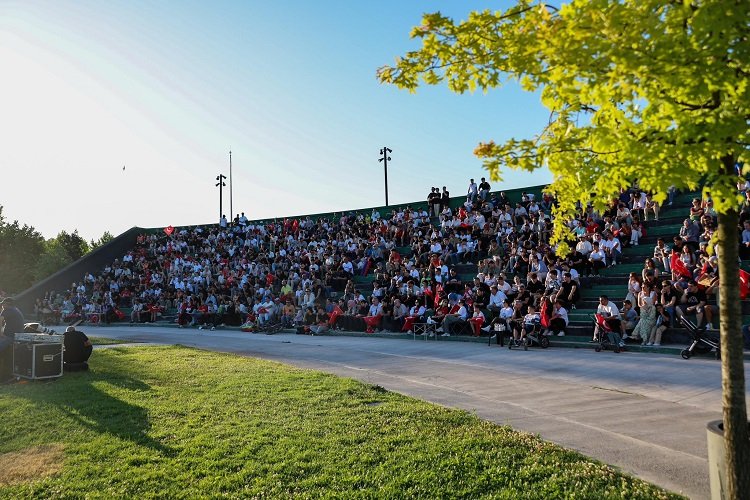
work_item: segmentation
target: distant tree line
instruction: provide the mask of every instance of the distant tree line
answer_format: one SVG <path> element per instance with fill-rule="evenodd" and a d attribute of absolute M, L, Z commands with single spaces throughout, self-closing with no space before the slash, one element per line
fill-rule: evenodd
<path fill-rule="evenodd" d="M 0 204 L 0 290 L 9 293 L 16 293 L 26 289 L 35 283 L 47 277 L 80 258 L 87 253 L 111 241 L 115 237 L 106 230 L 99 239 L 87 241 L 79 235 L 77 229 L 70 233 L 62 229 L 55 238 L 46 239 L 33 227 L 25 224 L 21 225 L 18 221 L 8 222 L 2 214 L 3 208 Z"/>

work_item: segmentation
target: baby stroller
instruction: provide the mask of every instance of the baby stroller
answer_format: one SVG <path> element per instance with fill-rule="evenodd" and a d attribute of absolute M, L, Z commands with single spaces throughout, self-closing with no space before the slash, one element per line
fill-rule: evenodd
<path fill-rule="evenodd" d="M 593 342 L 596 344 L 594 348 L 596 352 L 600 352 L 604 350 L 612 349 L 616 353 L 620 353 L 622 349 L 621 340 L 619 333 L 614 331 L 605 317 L 600 314 L 595 314 L 593 318 L 592 318 L 595 324 L 594 329 L 596 331 L 598 326 L 598 333 L 596 333 Z"/>
<path fill-rule="evenodd" d="M 720 359 L 720 339 L 718 331 L 706 331 L 704 327 L 700 328 L 687 318 L 683 316 L 680 319 L 680 321 L 690 333 L 692 341 L 689 347 L 681 351 L 681 355 L 683 359 L 688 359 L 697 353 L 709 353 L 713 348 L 715 351 L 716 360 Z"/>

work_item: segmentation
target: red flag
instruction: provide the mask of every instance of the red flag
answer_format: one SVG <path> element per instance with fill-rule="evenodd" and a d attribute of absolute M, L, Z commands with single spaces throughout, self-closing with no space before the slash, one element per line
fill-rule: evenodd
<path fill-rule="evenodd" d="M 685 276 L 689 278 L 693 278 L 692 274 L 685 265 L 680 259 L 677 253 L 673 252 L 671 258 L 671 267 L 673 272 L 681 276 Z"/>
<path fill-rule="evenodd" d="M 545 328 L 549 328 L 550 322 L 551 311 L 550 310 L 551 303 L 548 299 L 544 299 L 540 311 L 540 318 L 541 326 Z"/>
<path fill-rule="evenodd" d="M 750 273 L 740 268 L 739 274 L 740 284 L 740 295 L 742 300 L 746 299 L 750 293 Z"/>
<path fill-rule="evenodd" d="M 165 228 L 164 227 L 164 231 L 167 236 L 171 236 L 173 233 L 175 229 L 172 225 L 169 226 Z"/>

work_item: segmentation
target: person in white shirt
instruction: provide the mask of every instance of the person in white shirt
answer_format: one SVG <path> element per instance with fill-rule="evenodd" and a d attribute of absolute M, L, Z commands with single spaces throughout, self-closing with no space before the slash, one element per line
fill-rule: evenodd
<path fill-rule="evenodd" d="M 498 291 L 499 291 L 503 292 L 506 296 L 510 292 L 512 287 L 511 286 L 505 279 L 503 275 L 499 275 L 497 278 L 497 285 Z"/>
<path fill-rule="evenodd" d="M 459 309 L 455 313 L 447 314 L 443 320 L 442 325 L 437 331 L 443 331 L 442 336 L 450 336 L 451 330 L 453 325 L 465 323 L 468 318 L 469 314 L 463 299 L 459 299 L 458 303 Z"/>
<path fill-rule="evenodd" d="M 553 307 L 554 307 L 551 317 L 550 316 L 549 329 L 552 334 L 557 334 L 557 336 L 564 336 L 566 327 L 567 327 L 569 320 L 567 311 L 563 306 L 562 301 L 556 300 Z"/>
<path fill-rule="evenodd" d="M 620 318 L 621 318 L 619 310 L 613 302 L 609 301 L 607 295 L 601 295 L 599 301 L 599 305 L 597 309 L 597 314 L 603 316 L 605 321 L 611 329 L 612 331 L 609 335 L 612 343 L 621 347 L 625 345 L 621 337 L 625 335 L 624 326 Z M 594 341 L 600 338 L 600 328 L 598 324 L 594 327 Z"/>
<path fill-rule="evenodd" d="M 619 259 L 621 254 L 621 244 L 618 238 L 615 238 L 612 233 L 608 233 L 606 240 L 601 242 L 600 246 L 604 251 L 607 257 L 606 263 L 608 267 L 612 266 L 617 265 Z"/>
<path fill-rule="evenodd" d="M 494 313 L 498 313 L 502 308 L 504 303 L 507 299 L 507 297 L 505 293 L 499 290 L 497 284 L 490 287 L 489 303 L 488 304 L 487 309 Z"/>
<path fill-rule="evenodd" d="M 600 247 L 599 242 L 594 242 L 592 251 L 589 255 L 588 260 L 588 264 L 589 276 L 599 275 L 600 270 L 606 267 L 606 255 L 604 251 Z"/>

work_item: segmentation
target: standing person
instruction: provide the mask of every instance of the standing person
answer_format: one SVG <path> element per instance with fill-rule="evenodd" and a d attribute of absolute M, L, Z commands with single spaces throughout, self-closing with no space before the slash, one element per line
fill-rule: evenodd
<path fill-rule="evenodd" d="M 491 188 L 489 183 L 488 183 L 484 177 L 483 177 L 478 187 L 479 193 L 479 198 L 484 202 L 489 194 Z"/>
<path fill-rule="evenodd" d="M 476 201 L 478 193 L 478 187 L 474 179 L 470 179 L 469 188 L 468 186 L 467 195 L 467 199 L 472 202 L 472 204 Z"/>
<path fill-rule="evenodd" d="M 439 189 L 435 187 L 431 187 L 431 191 L 427 198 L 429 209 L 430 215 L 435 217 L 439 216 L 441 209 L 440 199 L 441 200 Z"/>
<path fill-rule="evenodd" d="M 443 189 L 441 197 L 441 212 L 450 206 L 450 196 L 449 192 L 446 187 L 447 186 L 443 186 Z"/>
<path fill-rule="evenodd" d="M 0 304 L 0 383 L 12 377 L 12 363 L 11 348 L 16 335 L 14 334 L 23 332 L 24 324 L 25 320 L 20 310 L 15 306 L 15 302 L 13 298 L 7 296 Z"/>

